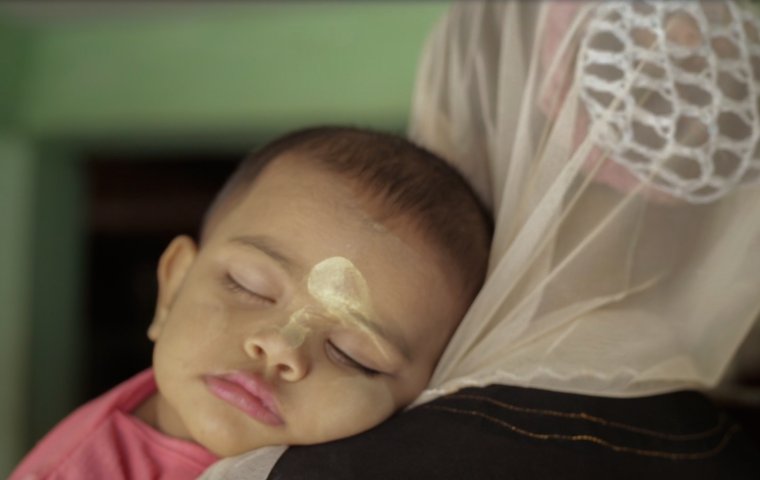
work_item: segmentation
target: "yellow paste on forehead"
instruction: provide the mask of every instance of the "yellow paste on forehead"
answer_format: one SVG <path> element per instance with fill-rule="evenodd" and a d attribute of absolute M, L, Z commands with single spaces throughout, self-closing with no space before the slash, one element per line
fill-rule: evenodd
<path fill-rule="evenodd" d="M 308 292 L 330 313 L 341 319 L 358 315 L 369 318 L 371 311 L 371 302 L 366 281 L 360 271 L 355 267 L 351 261 L 344 257 L 337 256 L 328 258 L 320 262 L 313 267 L 308 278 Z"/>
<path fill-rule="evenodd" d="M 356 317 L 371 318 L 372 306 L 368 285 L 364 277 L 351 261 L 344 257 L 336 256 L 325 259 L 318 263 L 311 269 L 307 282 L 308 292 L 320 305 L 325 310 L 328 317 L 336 320 L 345 325 L 352 325 L 367 333 L 377 345 L 376 334 Z M 290 347 L 296 348 L 302 344 L 311 329 L 307 323 L 310 316 L 306 306 L 295 311 L 290 317 L 289 322 L 282 328 L 282 334 Z"/>

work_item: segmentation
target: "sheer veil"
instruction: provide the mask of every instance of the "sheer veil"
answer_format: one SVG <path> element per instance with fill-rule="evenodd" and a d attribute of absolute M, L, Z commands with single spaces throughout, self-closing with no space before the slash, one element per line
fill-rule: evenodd
<path fill-rule="evenodd" d="M 416 402 L 423 402 L 463 387 L 497 383 L 595 395 L 627 397 L 715 385 L 760 310 L 760 124 L 758 106 L 760 87 L 760 23 L 747 6 L 728 2 L 467 2 L 457 2 L 429 37 L 419 68 L 410 129 L 411 138 L 449 159 L 465 174 L 495 215 L 496 227 L 487 282 L 443 355 L 429 387 Z"/>

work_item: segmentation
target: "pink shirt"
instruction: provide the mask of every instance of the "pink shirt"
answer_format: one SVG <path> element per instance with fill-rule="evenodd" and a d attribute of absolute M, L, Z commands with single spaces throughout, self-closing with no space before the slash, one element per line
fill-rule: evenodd
<path fill-rule="evenodd" d="M 56 479 L 188 479 L 197 477 L 218 458 L 200 445 L 164 435 L 130 414 L 136 408 L 154 392 L 156 388 L 152 370 L 146 370 L 79 408 L 61 422 L 37 444 L 12 474 L 9 480 Z"/>

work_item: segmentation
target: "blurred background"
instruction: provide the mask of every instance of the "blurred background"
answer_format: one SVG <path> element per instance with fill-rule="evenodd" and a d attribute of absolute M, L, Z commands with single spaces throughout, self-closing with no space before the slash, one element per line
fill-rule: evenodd
<path fill-rule="evenodd" d="M 447 2 L 154 2 L 0 2 L 0 399 L 0 477 L 5 477 L 22 455 L 52 426 L 75 407 L 150 365 L 151 345 L 144 334 L 152 317 L 156 291 L 155 270 L 160 253 L 174 235 L 196 232 L 205 207 L 242 155 L 276 135 L 308 124 L 341 123 L 400 132 L 405 130 L 417 60 L 427 33 L 446 8 Z M 760 332 L 755 328 L 723 387 L 713 394 L 758 437 L 760 430 Z"/>
<path fill-rule="evenodd" d="M 312 124 L 339 123 L 404 132 L 417 60 L 425 36 L 447 5 L 441 2 L 191 2 L 18 2 L 0 2 L 0 393 L 0 477 L 4 478 L 32 444 L 73 408 L 150 365 L 151 346 L 145 334 L 155 305 L 155 270 L 159 254 L 175 234 L 196 232 L 204 209 L 235 164 L 245 153 L 284 131 Z"/>

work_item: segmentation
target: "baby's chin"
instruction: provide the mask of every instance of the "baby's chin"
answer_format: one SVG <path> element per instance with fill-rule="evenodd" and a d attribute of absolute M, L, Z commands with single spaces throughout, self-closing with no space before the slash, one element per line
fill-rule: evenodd
<path fill-rule="evenodd" d="M 233 438 L 229 435 L 220 434 L 222 435 L 209 435 L 196 437 L 196 442 L 204 447 L 219 458 L 233 457 L 264 447 L 279 445 L 276 441 L 255 441 L 249 440 L 243 441 Z"/>
<path fill-rule="evenodd" d="M 194 441 L 204 447 L 216 456 L 223 458 L 237 456 L 263 447 L 282 446 L 305 446 L 322 444 L 360 434 L 374 428 L 386 420 L 384 419 L 372 425 L 353 431 L 343 431 L 339 433 L 327 433 L 310 436 L 298 435 L 289 435 L 288 431 L 279 432 L 275 434 L 268 434 L 262 431 L 260 436 L 256 436 L 256 432 L 234 432 L 239 434 L 230 434 L 229 430 L 221 428 L 217 429 L 200 429 L 192 434 Z"/>

